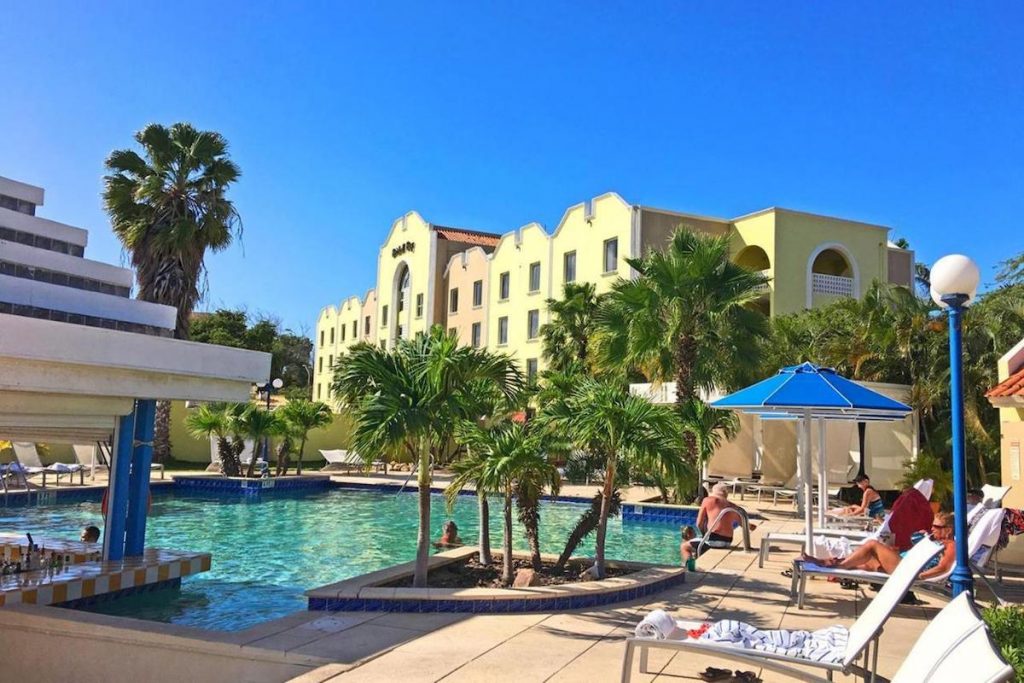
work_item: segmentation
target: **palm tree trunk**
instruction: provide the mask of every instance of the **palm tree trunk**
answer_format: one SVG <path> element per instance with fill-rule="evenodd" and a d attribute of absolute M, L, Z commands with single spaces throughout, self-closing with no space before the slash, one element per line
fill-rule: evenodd
<path fill-rule="evenodd" d="M 170 401 L 157 401 L 154 424 L 153 451 L 153 461 L 161 463 L 166 463 L 171 457 L 170 429 L 171 417 L 171 405 Z"/>
<path fill-rule="evenodd" d="M 479 560 L 482 565 L 490 565 L 493 561 L 490 544 L 489 523 L 489 503 L 485 492 L 477 490 L 478 499 L 479 535 Z"/>
<path fill-rule="evenodd" d="M 512 493 L 510 487 L 506 487 L 504 506 L 503 565 L 502 580 L 506 586 L 510 586 L 513 581 L 512 532 L 513 534 L 512 521 Z"/>
<path fill-rule="evenodd" d="M 260 450 L 259 439 L 254 438 L 254 446 L 250 458 L 250 462 L 247 467 L 246 473 L 246 477 L 250 479 L 254 477 L 254 469 L 258 451 Z"/>
<path fill-rule="evenodd" d="M 300 446 L 296 466 L 296 474 L 301 476 L 302 472 L 302 464 L 304 452 L 304 449 L 307 439 L 308 432 L 304 431 L 300 442 Z"/>
<path fill-rule="evenodd" d="M 597 530 L 595 546 L 595 563 L 598 579 L 603 579 L 605 575 L 605 545 L 607 526 L 616 470 L 616 460 L 614 455 L 609 457 L 606 468 L 604 486 L 602 492 L 601 510 Z"/>
<path fill-rule="evenodd" d="M 413 586 L 420 588 L 427 586 L 427 581 L 430 541 L 430 481 L 431 477 L 430 468 L 430 452 L 421 442 L 419 454 L 418 490 L 419 512 L 419 525 Z"/>

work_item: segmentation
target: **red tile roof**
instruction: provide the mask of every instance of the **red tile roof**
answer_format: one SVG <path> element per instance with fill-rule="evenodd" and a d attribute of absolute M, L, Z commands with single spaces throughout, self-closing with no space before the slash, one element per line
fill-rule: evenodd
<path fill-rule="evenodd" d="M 434 228 L 440 238 L 447 240 L 468 244 L 491 247 L 496 247 L 500 239 L 500 235 L 472 230 L 442 226 L 434 226 Z"/>
<path fill-rule="evenodd" d="M 985 397 L 992 398 L 1017 397 L 1024 397 L 1024 366 L 999 384 L 988 391 Z"/>

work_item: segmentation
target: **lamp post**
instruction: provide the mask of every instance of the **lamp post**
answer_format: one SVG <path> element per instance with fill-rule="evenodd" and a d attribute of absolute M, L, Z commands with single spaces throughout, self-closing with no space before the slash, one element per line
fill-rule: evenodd
<path fill-rule="evenodd" d="M 955 566 L 950 578 L 953 597 L 963 592 L 973 593 L 973 580 L 968 558 L 967 541 L 966 462 L 964 444 L 961 319 L 965 308 L 974 300 L 981 275 L 976 264 L 966 256 L 955 254 L 940 258 L 931 269 L 931 296 L 936 303 L 947 311 L 949 323 L 950 377 L 953 483 L 955 553 Z"/>
<path fill-rule="evenodd" d="M 268 412 L 271 408 L 271 397 L 274 391 L 281 389 L 284 384 L 282 378 L 275 378 L 262 385 L 256 385 L 256 391 L 265 397 L 265 405 Z M 263 440 L 263 456 L 266 463 L 270 463 L 269 440 L 269 436 L 265 436 Z"/>

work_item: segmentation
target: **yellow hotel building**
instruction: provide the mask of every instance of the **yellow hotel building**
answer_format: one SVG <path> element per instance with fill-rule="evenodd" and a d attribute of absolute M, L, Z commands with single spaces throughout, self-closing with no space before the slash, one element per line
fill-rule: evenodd
<path fill-rule="evenodd" d="M 534 222 L 502 235 L 429 223 L 414 211 L 395 220 L 378 254 L 377 282 L 362 297 L 352 296 L 322 309 L 316 327 L 313 396 L 329 402 L 332 364 L 353 344 L 363 341 L 387 344 L 439 324 L 456 331 L 463 343 L 506 352 L 517 358 L 528 375 L 543 369 L 539 329 L 548 320 L 545 299 L 560 297 L 564 283 L 592 281 L 600 293 L 608 290 L 617 278 L 635 276 L 624 260 L 663 246 L 677 228 L 730 237 L 735 261 L 771 277 L 760 303 L 768 315 L 791 313 L 846 296 L 861 296 L 873 280 L 912 286 L 914 254 L 890 243 L 888 227 L 773 207 L 732 219 L 707 217 L 631 204 L 614 192 L 569 207 L 552 233 Z"/>

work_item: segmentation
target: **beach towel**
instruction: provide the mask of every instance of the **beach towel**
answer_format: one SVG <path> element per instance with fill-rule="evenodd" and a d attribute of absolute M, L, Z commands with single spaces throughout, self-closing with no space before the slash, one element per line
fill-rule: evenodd
<path fill-rule="evenodd" d="M 1008 545 L 1010 537 L 1024 533 L 1024 511 L 1017 509 L 1011 509 L 1007 508 L 1002 521 L 1002 526 L 997 549 L 1002 550 Z"/>
<path fill-rule="evenodd" d="M 895 547 L 899 550 L 907 550 L 913 545 L 911 537 L 914 532 L 929 532 L 934 518 L 934 514 L 927 500 L 918 489 L 910 488 L 901 493 L 893 504 L 888 523 L 888 528 L 894 538 Z"/>
<path fill-rule="evenodd" d="M 721 620 L 713 624 L 700 638 L 714 642 L 731 644 L 739 647 L 821 662 L 837 662 L 842 660 L 845 654 L 849 633 L 845 627 L 836 625 L 814 631 L 782 630 L 763 630 L 746 623 L 734 620 Z"/>
<path fill-rule="evenodd" d="M 845 537 L 814 536 L 812 540 L 812 556 L 819 559 L 834 558 L 845 558 L 851 554 L 853 549 L 850 539 Z"/>

